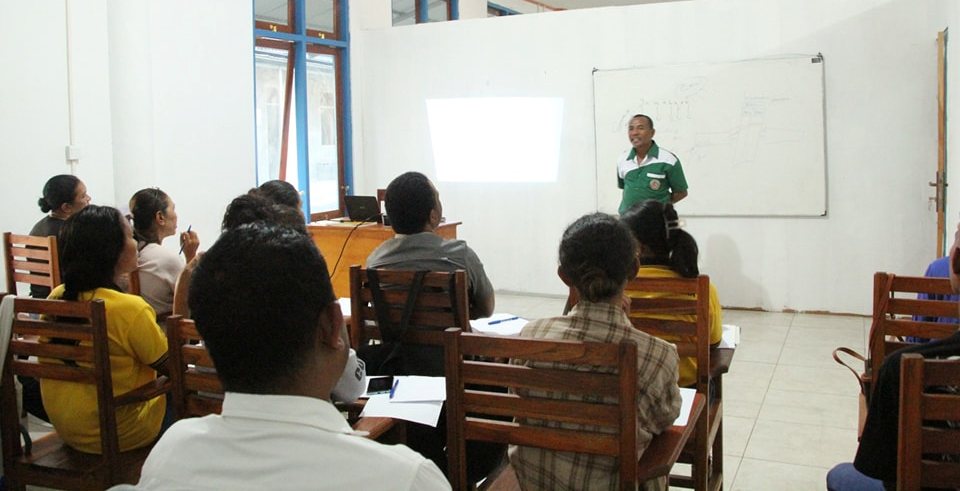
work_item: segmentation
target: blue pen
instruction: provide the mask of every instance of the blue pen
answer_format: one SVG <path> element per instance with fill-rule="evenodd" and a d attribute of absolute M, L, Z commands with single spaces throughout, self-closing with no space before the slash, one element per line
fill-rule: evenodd
<path fill-rule="evenodd" d="M 519 316 L 515 316 L 513 317 L 490 321 L 486 324 L 491 325 L 493 325 L 505 322 L 516 320 L 520 318 Z"/>
<path fill-rule="evenodd" d="M 395 379 L 395 380 L 393 384 L 389 393 L 389 399 L 391 399 L 394 397 L 397 387 L 399 383 L 399 379 Z"/>

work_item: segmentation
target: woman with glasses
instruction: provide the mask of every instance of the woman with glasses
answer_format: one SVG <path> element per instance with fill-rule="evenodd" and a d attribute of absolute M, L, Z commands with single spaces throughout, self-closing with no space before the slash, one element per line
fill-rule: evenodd
<path fill-rule="evenodd" d="M 147 188 L 136 192 L 130 200 L 129 204 L 133 225 L 133 236 L 137 240 L 138 260 L 138 271 L 140 286 L 140 294 L 154 309 L 158 318 L 164 318 L 173 312 L 174 292 L 177 279 L 186 264 L 195 257 L 200 243 L 196 232 L 188 231 L 180 233 L 180 244 L 185 260 L 171 249 L 162 247 L 161 243 L 164 239 L 177 233 L 178 219 L 174 202 L 167 194 L 157 188 Z"/>

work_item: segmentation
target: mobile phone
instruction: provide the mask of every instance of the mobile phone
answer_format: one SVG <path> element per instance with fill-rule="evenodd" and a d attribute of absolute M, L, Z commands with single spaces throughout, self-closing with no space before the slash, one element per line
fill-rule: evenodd
<path fill-rule="evenodd" d="M 390 392 L 394 381 L 394 376 L 376 376 L 374 377 L 368 377 L 367 394 L 377 394 Z"/>

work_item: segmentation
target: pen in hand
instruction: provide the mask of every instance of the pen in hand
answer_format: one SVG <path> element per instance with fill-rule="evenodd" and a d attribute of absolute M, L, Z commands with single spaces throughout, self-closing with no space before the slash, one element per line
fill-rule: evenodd
<path fill-rule="evenodd" d="M 185 244 L 186 240 L 182 238 L 181 242 L 181 246 L 179 252 L 179 254 L 183 254 Z M 187 230 L 186 232 L 188 238 L 189 234 L 192 228 L 192 223 L 191 225 L 189 225 Z"/>

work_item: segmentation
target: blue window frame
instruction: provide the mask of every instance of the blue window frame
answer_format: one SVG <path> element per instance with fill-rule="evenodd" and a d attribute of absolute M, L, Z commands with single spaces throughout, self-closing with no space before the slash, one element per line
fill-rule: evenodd
<path fill-rule="evenodd" d="M 343 196 L 352 186 L 349 61 L 348 0 L 255 0 L 254 5 L 254 48 L 257 152 L 257 183 L 278 179 L 289 181 L 301 192 L 304 214 L 312 220 L 341 216 L 343 207 Z"/>

